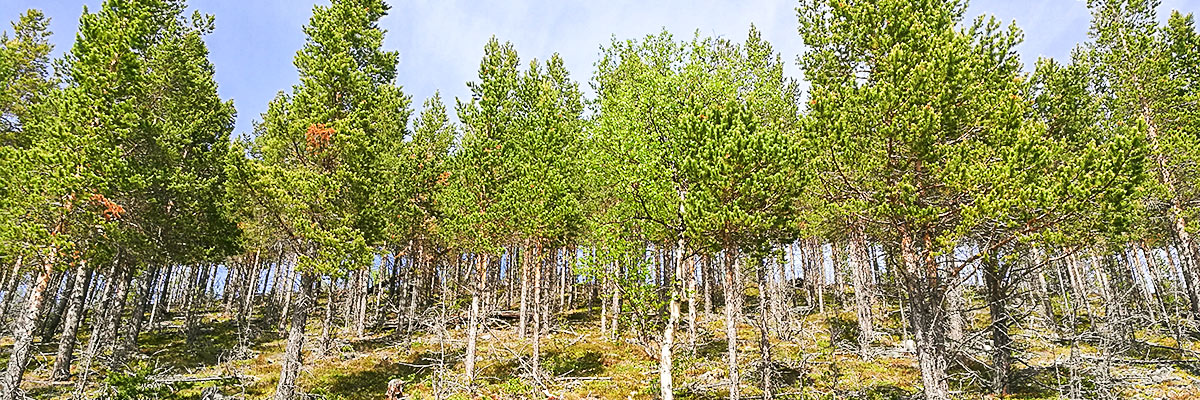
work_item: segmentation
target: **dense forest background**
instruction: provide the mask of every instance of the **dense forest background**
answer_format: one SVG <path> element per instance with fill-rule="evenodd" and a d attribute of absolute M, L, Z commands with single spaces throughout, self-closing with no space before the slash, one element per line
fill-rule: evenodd
<path fill-rule="evenodd" d="M 0 400 L 31 398 L 135 399 L 672 398 L 1200 398 L 1200 146 L 1200 35 L 1191 14 L 1162 10 L 1157 0 L 1089 0 L 1093 27 L 1068 59 L 1020 60 L 1021 29 L 988 17 L 966 20 L 963 0 L 800 0 L 795 9 L 804 82 L 783 72 L 788 64 L 751 24 L 744 40 L 660 33 L 605 43 L 583 84 L 559 56 L 522 60 L 511 42 L 488 40 L 468 99 L 425 98 L 418 107 L 402 88 L 396 52 L 383 50 L 384 0 L 337 0 L 314 9 L 294 61 L 300 83 L 277 94 L 246 137 L 236 137 L 233 102 L 220 98 L 204 38 L 215 29 L 214 16 L 188 11 L 184 0 L 109 0 L 81 16 L 75 42 L 60 58 L 51 58 L 47 15 L 29 9 L 0 36 L 0 329 L 5 350 Z"/>

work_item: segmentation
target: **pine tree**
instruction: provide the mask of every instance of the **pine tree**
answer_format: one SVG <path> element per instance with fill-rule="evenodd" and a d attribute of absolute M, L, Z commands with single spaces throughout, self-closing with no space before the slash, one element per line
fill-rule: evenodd
<path fill-rule="evenodd" d="M 321 273 L 336 276 L 371 265 L 371 246 L 381 243 L 386 209 L 381 195 L 386 193 L 388 159 L 402 154 L 409 113 L 409 98 L 394 84 L 398 53 L 381 50 L 384 31 L 377 24 L 389 8 L 381 0 L 345 0 L 314 8 L 312 17 L 304 30 L 309 39 L 294 59 L 301 79 L 289 94 L 280 94 L 271 103 L 258 132 L 254 149 L 258 156 L 249 178 L 252 192 L 264 198 L 267 217 L 277 222 L 276 228 L 284 232 L 291 251 L 300 256 L 296 267 L 301 275 L 298 297 L 291 308 L 287 349 L 275 399 L 290 400 L 296 396 L 296 381 L 302 365 L 301 353 L 308 310 L 314 303 L 312 287 Z"/>
<path fill-rule="evenodd" d="M 1013 48 L 1022 38 L 1015 25 L 1004 30 L 996 20 L 981 18 L 966 27 L 959 27 L 966 4 L 951 0 L 918 5 L 904 2 L 805 1 L 800 8 L 800 34 L 810 49 L 802 56 L 802 67 L 814 85 L 809 106 L 812 144 L 821 151 L 814 159 L 817 169 L 836 173 L 821 183 L 830 191 L 849 195 L 836 201 L 837 213 L 861 223 L 899 259 L 896 268 L 908 298 L 908 318 L 916 334 L 916 347 L 926 399 L 948 399 L 946 329 L 947 291 L 961 284 L 959 271 L 982 258 L 992 257 L 1012 245 L 1052 230 L 1063 222 L 1081 218 L 1080 209 L 1125 208 L 1141 177 L 1140 141 L 1124 132 L 1091 138 L 1081 147 L 1046 134 L 1045 126 L 1028 120 L 1027 82 Z M 981 244 L 964 256 L 962 246 L 982 236 Z"/>

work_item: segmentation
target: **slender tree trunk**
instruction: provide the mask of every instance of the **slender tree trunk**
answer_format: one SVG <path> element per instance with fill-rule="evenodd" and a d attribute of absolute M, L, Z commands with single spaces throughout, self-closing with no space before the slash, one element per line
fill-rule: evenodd
<path fill-rule="evenodd" d="M 83 263 L 76 270 L 75 282 L 69 296 L 70 304 L 66 314 L 62 334 L 59 342 L 51 375 L 51 381 L 65 381 L 70 375 L 70 367 L 73 360 L 73 354 L 77 339 L 77 333 L 82 321 L 86 293 L 91 284 L 94 272 Z"/>
<path fill-rule="evenodd" d="M 850 239 L 849 248 L 849 256 L 851 272 L 854 288 L 855 309 L 858 322 L 859 334 L 858 336 L 860 355 L 867 359 L 870 355 L 870 345 L 874 337 L 873 313 L 871 306 L 872 289 L 869 280 L 869 266 L 866 259 L 866 254 L 860 234 L 856 232 Z"/>
<path fill-rule="evenodd" d="M 136 353 L 138 349 L 138 340 L 142 327 L 143 319 L 145 312 L 145 308 L 149 295 L 149 290 L 151 283 L 152 274 L 148 274 L 137 280 L 138 284 L 135 288 L 135 296 L 129 323 L 125 324 L 126 332 L 121 343 L 115 346 L 113 358 L 113 365 L 123 365 L 127 354 L 131 352 Z"/>
<path fill-rule="evenodd" d="M 1153 118 L 1153 114 L 1148 105 L 1143 105 L 1142 117 L 1147 127 L 1147 137 L 1153 157 L 1157 165 L 1158 178 L 1165 187 L 1171 202 L 1168 212 L 1173 232 L 1179 243 L 1179 251 L 1184 273 L 1184 279 L 1187 284 L 1187 292 L 1191 314 L 1194 319 L 1200 319 L 1200 294 L 1196 279 L 1196 272 L 1200 267 L 1200 254 L 1197 250 L 1187 229 L 1187 222 L 1184 215 L 1183 204 L 1179 196 L 1178 184 L 1170 169 L 1168 162 L 1160 148 L 1156 121 Z"/>
<path fill-rule="evenodd" d="M 326 288 L 326 298 L 325 311 L 322 323 L 322 329 L 321 336 L 317 351 L 318 358 L 323 357 L 328 353 L 332 345 L 333 326 L 333 305 L 335 301 L 334 290 L 333 288 L 335 280 L 331 277 Z M 322 283 L 318 282 L 316 286 L 320 287 Z"/>
<path fill-rule="evenodd" d="M 773 367 L 771 348 L 768 335 L 769 308 L 766 306 L 770 303 L 768 285 L 768 266 L 765 260 L 759 259 L 757 273 L 759 292 L 759 338 L 760 362 L 760 380 L 763 393 L 762 398 L 766 400 L 770 400 L 774 398 L 772 383 Z"/>
<path fill-rule="evenodd" d="M 408 323 L 407 330 L 411 332 L 415 330 L 417 319 L 417 307 L 419 303 L 419 289 L 421 285 L 420 272 L 420 266 L 429 263 L 427 259 L 422 258 L 420 261 L 414 264 L 413 272 L 411 276 L 412 285 L 410 287 L 409 300 L 407 306 Z"/>
<path fill-rule="evenodd" d="M 0 299 L 0 325 L 3 325 L 9 314 L 11 304 L 15 301 L 17 288 L 21 279 L 20 271 L 23 265 L 23 256 L 19 254 L 6 280 L 3 295 Z"/>
<path fill-rule="evenodd" d="M 601 277 L 600 276 L 597 280 L 598 301 L 600 302 L 600 332 L 603 337 L 608 331 L 607 327 L 608 319 L 608 299 L 611 283 L 611 278 L 608 273 L 609 265 L 605 264 L 603 267 L 605 270 Z"/>
<path fill-rule="evenodd" d="M 543 280 L 543 271 L 549 262 L 541 246 L 539 245 L 534 275 L 533 304 L 534 304 L 532 341 L 533 343 L 533 351 L 532 374 L 535 382 L 540 388 L 542 385 L 540 359 L 540 344 L 544 321 L 543 308 L 540 306 L 545 300 L 543 296 L 544 288 L 542 284 Z"/>
<path fill-rule="evenodd" d="M 369 279 L 370 275 L 370 270 L 360 270 L 355 299 L 357 303 L 356 307 L 355 324 L 355 333 L 357 338 L 363 338 L 366 327 L 366 322 Z M 410 307 L 415 306 L 415 298 L 416 290 L 413 291 L 414 296 L 413 300 L 410 304 Z"/>
<path fill-rule="evenodd" d="M 464 360 L 464 367 L 468 382 L 473 382 L 475 378 L 476 349 L 479 332 L 480 316 L 480 297 L 484 295 L 486 280 L 487 264 L 488 262 L 486 254 L 476 254 L 476 267 L 474 291 L 473 290 L 468 320 L 468 340 L 465 359 Z"/>
<path fill-rule="evenodd" d="M 617 338 L 619 333 L 618 327 L 619 323 L 619 318 L 621 314 L 621 292 L 620 281 L 623 272 L 620 263 L 614 263 L 612 266 L 614 271 L 613 272 L 614 281 L 613 284 L 613 295 L 611 300 L 612 304 L 610 308 L 611 315 L 611 319 L 609 327 L 611 331 L 610 337 Z"/>
<path fill-rule="evenodd" d="M 162 287 L 158 300 L 153 303 L 148 324 L 151 330 L 154 330 L 157 325 L 160 307 L 163 308 L 162 313 L 167 313 L 167 301 L 169 285 L 174 268 L 168 264 L 164 275 Z M 152 282 L 152 289 L 155 285 Z"/>
<path fill-rule="evenodd" d="M 47 254 L 40 271 L 34 284 L 31 288 L 26 303 L 28 309 L 19 317 L 14 330 L 14 341 L 3 380 L 0 384 L 0 400 L 16 400 L 20 394 L 20 386 L 24 371 L 29 361 L 32 348 L 32 340 L 37 318 L 43 305 L 43 298 L 54 270 L 58 250 L 52 248 Z"/>
<path fill-rule="evenodd" d="M 120 280 L 118 264 L 120 260 L 119 252 L 109 269 L 109 273 L 104 279 L 104 288 L 99 301 L 95 301 L 95 306 L 93 310 L 93 320 L 91 328 L 91 334 L 88 339 L 88 343 L 82 355 L 82 364 L 80 368 L 80 375 L 76 382 L 76 395 L 81 395 L 86 387 L 91 369 L 92 362 L 100 349 L 101 343 L 105 342 L 104 335 L 107 331 L 105 322 L 109 320 L 113 312 L 111 306 L 114 301 L 116 281 Z M 100 290 L 98 287 L 92 291 Z"/>
<path fill-rule="evenodd" d="M 729 390 L 729 400 L 738 400 L 740 396 L 740 378 L 738 370 L 737 325 L 740 313 L 739 304 L 740 294 L 737 287 L 737 257 L 734 253 L 733 245 L 726 244 L 724 251 L 725 260 L 724 264 L 725 274 L 724 286 L 725 314 L 725 323 L 727 343 L 727 353 L 728 375 L 730 383 Z"/>
<path fill-rule="evenodd" d="M 1036 305 L 1043 319 L 1045 328 L 1054 330 L 1056 332 L 1060 333 L 1060 328 L 1054 314 L 1049 289 L 1049 285 L 1046 279 L 1045 272 L 1046 265 L 1048 264 L 1045 252 L 1039 249 L 1035 251 L 1035 261 L 1038 265 L 1033 273 L 1035 297 Z"/>
<path fill-rule="evenodd" d="M 696 342 L 698 333 L 697 328 L 697 302 L 697 263 L 694 257 L 688 259 L 688 264 L 685 270 L 687 275 L 685 279 L 688 285 L 687 289 L 688 303 L 688 337 L 689 341 L 688 346 L 689 354 L 694 355 L 696 351 Z"/>
<path fill-rule="evenodd" d="M 237 313 L 238 317 L 239 325 L 243 330 L 243 336 L 248 331 L 251 321 L 253 321 L 254 305 L 254 299 L 256 290 L 259 285 L 260 272 L 261 266 L 259 258 L 259 252 L 255 250 L 253 261 L 250 269 L 252 273 L 249 283 L 245 288 L 241 298 L 241 304 L 238 305 L 239 312 Z M 270 273 L 269 269 L 266 273 Z"/>
<path fill-rule="evenodd" d="M 65 272 L 65 281 L 62 285 L 62 294 L 58 296 L 58 300 L 48 313 L 41 331 L 42 342 L 50 342 L 57 332 L 68 303 L 70 299 L 70 294 L 74 287 L 77 273 L 74 271 L 80 268 L 79 267 Z"/>
<path fill-rule="evenodd" d="M 713 275 L 713 263 L 711 257 L 706 254 L 705 260 L 702 266 L 700 275 L 703 280 L 704 302 L 704 314 L 707 319 L 713 315 L 713 299 L 715 295 L 712 285 Z"/>
<path fill-rule="evenodd" d="M 529 281 L 528 277 L 529 273 L 528 248 L 528 244 L 519 256 L 520 270 L 520 278 L 521 292 L 519 309 L 518 337 L 525 339 L 527 332 L 528 307 L 527 300 L 530 296 L 529 291 Z"/>
<path fill-rule="evenodd" d="M 123 364 L 123 359 L 121 352 L 120 333 L 122 325 L 123 313 L 127 300 L 129 288 L 133 278 L 134 272 L 125 267 L 121 277 L 117 282 L 118 286 L 115 295 L 113 308 L 106 323 L 106 332 L 103 337 L 101 344 L 111 348 L 112 354 L 109 361 L 109 366 L 110 370 L 118 370 Z"/>
<path fill-rule="evenodd" d="M 681 231 L 674 247 L 673 261 L 674 273 L 669 279 L 669 285 L 670 295 L 668 320 L 664 327 L 660 352 L 659 367 L 661 399 L 666 400 L 673 400 L 673 376 L 672 378 L 674 336 L 680 315 L 681 301 L 683 296 L 682 281 L 684 277 L 684 255 L 686 244 Z M 679 214 L 683 215 L 684 192 L 680 192 Z"/>
<path fill-rule="evenodd" d="M 293 400 L 297 394 L 296 381 L 303 366 L 302 351 L 305 339 L 305 329 L 307 322 L 308 312 L 312 305 L 312 288 L 315 277 L 312 272 L 305 272 L 300 275 L 301 279 L 296 305 L 292 309 L 285 353 L 274 400 Z"/>
<path fill-rule="evenodd" d="M 191 284 L 184 285 L 184 323 L 185 339 L 188 347 L 193 347 L 197 345 L 197 313 L 196 309 L 200 300 L 201 294 L 205 286 L 204 277 L 207 275 L 201 266 L 193 266 L 191 274 Z"/>

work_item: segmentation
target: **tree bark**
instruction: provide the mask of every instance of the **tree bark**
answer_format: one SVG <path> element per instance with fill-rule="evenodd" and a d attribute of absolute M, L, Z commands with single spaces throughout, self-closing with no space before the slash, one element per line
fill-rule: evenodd
<path fill-rule="evenodd" d="M 474 276 L 475 283 L 470 308 L 468 322 L 468 341 L 464 363 L 464 367 L 468 383 L 474 382 L 475 376 L 476 350 L 479 331 L 480 315 L 480 301 L 485 289 L 488 260 L 486 254 L 477 254 L 475 262 L 476 264 L 476 272 Z"/>
<path fill-rule="evenodd" d="M 737 258 L 732 245 L 727 244 L 724 250 L 725 260 L 724 264 L 725 274 L 724 286 L 725 314 L 725 323 L 727 343 L 727 357 L 728 375 L 730 383 L 729 400 L 738 400 L 740 396 L 740 378 L 738 370 L 737 325 L 740 312 L 740 294 L 737 287 Z"/>
<path fill-rule="evenodd" d="M 0 325 L 3 325 L 8 316 L 11 304 L 15 301 L 17 288 L 21 278 L 20 271 L 23 265 L 23 256 L 19 254 L 5 282 L 3 294 L 0 299 Z"/>
<path fill-rule="evenodd" d="M 302 351 L 305 339 L 305 329 L 307 322 L 308 312 L 312 305 L 312 288 L 315 277 L 312 272 L 303 272 L 298 292 L 297 303 L 292 309 L 289 327 L 286 349 L 274 400 L 293 400 L 297 392 L 296 381 L 303 366 Z"/>
<path fill-rule="evenodd" d="M 870 273 L 866 258 L 866 252 L 862 244 L 862 239 L 859 233 L 855 232 L 849 242 L 849 256 L 851 272 L 854 288 L 855 309 L 858 322 L 859 333 L 858 338 L 860 355 L 869 359 L 870 345 L 875 335 L 873 321 L 873 314 L 871 304 L 872 290 L 869 278 Z"/>
<path fill-rule="evenodd" d="M 774 398 L 772 383 L 773 365 L 768 331 L 769 311 L 768 305 L 770 302 L 768 284 L 768 266 L 765 260 L 759 259 L 757 272 L 759 295 L 759 327 L 760 375 L 761 388 L 763 392 L 762 396 L 763 400 L 770 400 Z"/>
<path fill-rule="evenodd" d="M 684 277 L 684 270 L 683 265 L 684 261 L 685 241 L 681 231 L 674 247 L 673 261 L 674 267 L 673 275 L 669 279 L 669 285 L 670 295 L 668 320 L 664 327 L 660 351 L 659 367 L 661 399 L 666 400 L 673 400 L 673 351 L 675 330 L 680 316 L 681 300 L 683 295 L 681 282 Z M 683 216 L 683 205 L 684 195 L 682 191 L 680 195 L 679 213 Z"/>
<path fill-rule="evenodd" d="M 900 247 L 902 261 L 905 269 L 905 282 L 909 296 L 910 322 L 914 330 L 916 349 L 923 387 L 923 391 L 926 400 L 949 400 L 949 391 L 947 381 L 945 347 L 946 335 L 943 317 L 945 311 L 942 306 L 945 297 L 936 266 L 930 256 L 918 257 L 911 234 L 902 231 Z"/>
<path fill-rule="evenodd" d="M 27 309 L 19 318 L 14 328 L 14 341 L 3 380 L 0 384 L 0 400 L 16 400 L 20 394 L 20 386 L 24 371 L 30 358 L 34 329 L 36 325 L 36 319 L 41 312 L 43 304 L 43 298 L 54 270 L 57 249 L 51 249 L 48 253 L 36 280 L 30 291 L 26 304 Z"/>
<path fill-rule="evenodd" d="M 115 346 L 113 357 L 113 365 L 122 365 L 128 353 L 132 352 L 136 354 L 138 347 L 138 339 L 141 332 L 146 303 L 150 295 L 149 291 L 151 283 L 151 274 L 146 274 L 142 279 L 138 279 L 138 284 L 135 289 L 134 303 L 130 315 L 130 320 L 128 324 L 125 324 L 126 331 L 121 342 Z"/>
<path fill-rule="evenodd" d="M 521 250 L 520 254 L 518 255 L 520 267 L 520 292 L 519 313 L 518 336 L 523 339 L 525 338 L 527 333 L 528 307 L 527 301 L 529 297 L 529 288 L 528 275 L 529 275 L 527 247 Z"/>
<path fill-rule="evenodd" d="M 539 247 L 534 275 L 533 302 L 534 306 L 532 339 L 533 349 L 532 374 L 535 382 L 540 388 L 542 384 L 540 360 L 540 345 L 543 326 L 543 307 L 540 305 L 544 303 L 543 271 L 548 261 L 540 246 Z"/>
<path fill-rule="evenodd" d="M 687 286 L 688 306 L 688 344 L 689 354 L 694 355 L 696 351 L 697 329 L 697 302 L 697 261 L 693 258 L 689 258 L 687 266 L 685 269 Z"/>
<path fill-rule="evenodd" d="M 1012 367 L 1011 346 L 1012 341 L 1008 331 L 1012 321 L 1006 303 L 1008 297 L 1005 280 L 1008 273 L 1007 268 L 1002 268 L 995 255 L 987 255 L 982 260 L 983 273 L 988 297 L 988 307 L 991 319 L 990 331 L 992 340 L 992 350 L 993 372 L 991 387 L 993 393 L 1003 396 L 1009 393 L 1011 371 Z"/>
<path fill-rule="evenodd" d="M 335 279 L 331 277 L 326 288 L 326 297 L 325 312 L 322 321 L 322 330 L 320 340 L 318 345 L 317 354 L 317 358 L 324 357 L 328 352 L 332 346 L 333 324 L 333 305 L 335 301 L 334 288 Z M 316 286 L 320 287 L 322 283 L 318 282 Z"/>
<path fill-rule="evenodd" d="M 57 301 L 47 314 L 41 329 L 42 342 L 47 342 L 51 341 L 57 332 L 70 299 L 70 295 L 75 285 L 76 274 L 78 267 L 73 270 L 64 272 L 65 282 L 62 283 L 61 296 L 57 296 Z M 54 292 L 57 295 L 58 289 Z"/>
<path fill-rule="evenodd" d="M 81 264 L 76 271 L 75 283 L 69 296 L 70 305 L 66 313 L 62 334 L 60 338 L 51 375 L 51 381 L 61 381 L 69 378 L 74 349 L 77 341 L 77 333 L 82 321 L 86 292 L 90 286 L 94 272 L 85 264 Z"/>
<path fill-rule="evenodd" d="M 161 314 L 165 314 L 167 311 L 167 301 L 169 285 L 172 275 L 174 269 L 171 265 L 167 265 L 163 280 L 161 292 L 159 294 L 158 300 L 153 303 L 148 324 L 151 330 L 154 330 L 157 324 L 160 313 L 159 309 L 162 308 Z M 153 296 L 153 289 L 157 284 L 156 282 L 151 285 L 152 298 Z"/>
<path fill-rule="evenodd" d="M 120 279 L 116 281 L 118 285 L 115 295 L 113 307 L 105 324 L 105 333 L 100 343 L 111 348 L 113 356 L 109 361 L 110 370 L 118 370 L 124 360 L 120 356 L 120 345 L 119 335 L 124 308 L 126 304 L 128 295 L 129 287 L 132 281 L 134 273 L 125 267 Z"/>

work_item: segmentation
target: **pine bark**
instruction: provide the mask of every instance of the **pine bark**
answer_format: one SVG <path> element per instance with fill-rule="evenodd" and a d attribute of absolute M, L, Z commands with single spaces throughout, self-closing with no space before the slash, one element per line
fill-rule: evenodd
<path fill-rule="evenodd" d="M 772 384 L 773 366 L 768 330 L 770 317 L 769 316 L 770 311 L 768 307 L 770 303 L 768 284 L 768 266 L 765 260 L 759 260 L 757 271 L 759 294 L 759 311 L 758 315 L 759 333 L 759 348 L 760 354 L 759 367 L 762 396 L 763 400 L 772 400 L 774 396 Z"/>
<path fill-rule="evenodd" d="M 43 298 L 54 270 L 56 259 L 56 249 L 52 249 L 47 255 L 35 282 L 30 289 L 25 311 L 18 319 L 14 329 L 14 341 L 3 380 L 0 384 L 0 400 L 16 400 L 20 394 L 20 386 L 24 372 L 31 355 L 33 335 L 36 324 L 36 319 L 41 312 L 43 305 Z"/>
<path fill-rule="evenodd" d="M 905 282 L 909 296 L 909 319 L 914 331 L 916 349 L 924 393 L 926 400 L 949 400 L 949 391 L 946 372 L 947 362 L 945 347 L 946 329 L 943 319 L 945 312 L 943 305 L 945 295 L 942 291 L 936 266 L 931 257 L 925 256 L 923 260 L 918 257 L 911 234 L 903 232 L 901 238 L 900 252 L 906 277 Z"/>
<path fill-rule="evenodd" d="M 70 304 L 64 319 L 64 323 L 57 350 L 51 376 L 51 381 L 61 381 L 69 378 L 71 365 L 73 360 L 73 354 L 77 340 L 77 333 L 83 319 L 86 291 L 90 286 L 94 272 L 83 263 L 76 270 L 75 283 L 69 296 Z"/>
<path fill-rule="evenodd" d="M 297 393 L 296 382 L 303 365 L 302 350 L 305 340 L 305 330 L 309 310 L 312 306 L 312 287 L 316 276 L 310 272 L 302 272 L 296 303 L 291 312 L 286 349 L 274 400 L 293 400 Z"/>
<path fill-rule="evenodd" d="M 988 298 L 988 307 L 991 319 L 990 331 L 992 342 L 992 349 L 993 373 L 991 387 L 993 393 L 1003 396 L 1008 394 L 1011 381 L 1012 359 L 1011 349 L 1012 341 L 1009 330 L 1012 320 L 1006 303 L 1008 296 L 1005 281 L 1007 274 L 1007 268 L 1002 268 L 994 255 L 988 255 L 982 259 L 983 272 Z"/>
<path fill-rule="evenodd" d="M 464 368 L 468 382 L 473 382 L 475 378 L 475 371 L 477 340 L 479 335 L 480 313 L 480 302 L 485 290 L 487 266 L 488 261 L 486 255 L 482 254 L 475 255 L 476 271 L 473 278 L 475 282 L 470 308 L 468 320 L 468 340 L 465 359 L 464 360 Z"/>
<path fill-rule="evenodd" d="M 64 277 L 65 281 L 62 283 L 61 294 L 60 296 L 57 289 L 54 294 L 57 299 L 54 306 L 50 308 L 43 322 L 40 334 L 43 342 L 50 342 L 59 328 L 74 286 L 78 267 L 74 269 L 64 272 Z"/>
<path fill-rule="evenodd" d="M 542 335 L 544 316 L 543 309 L 540 305 L 544 303 L 543 271 L 548 261 L 544 253 L 539 246 L 538 258 L 536 263 L 534 275 L 533 302 L 534 306 L 532 339 L 533 349 L 532 375 L 539 388 L 542 384 L 540 366 L 540 344 Z"/>
<path fill-rule="evenodd" d="M 855 234 L 851 239 L 849 244 L 851 276 L 853 280 L 855 307 L 859 331 L 858 337 L 860 356 L 869 357 L 871 343 L 875 336 L 873 320 L 874 318 L 871 305 L 872 287 L 869 278 L 870 271 L 866 258 L 866 252 L 862 244 L 861 235 Z"/>
<path fill-rule="evenodd" d="M 740 315 L 740 294 L 737 287 L 737 258 L 731 245 L 726 245 L 724 251 L 725 260 L 724 264 L 725 274 L 724 284 L 725 316 L 725 324 L 727 344 L 727 358 L 728 376 L 730 384 L 729 389 L 729 400 L 738 400 L 740 396 L 740 378 L 738 368 L 737 325 Z"/>

